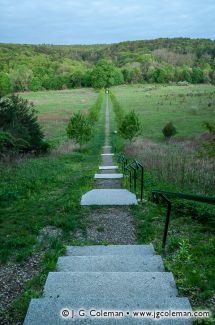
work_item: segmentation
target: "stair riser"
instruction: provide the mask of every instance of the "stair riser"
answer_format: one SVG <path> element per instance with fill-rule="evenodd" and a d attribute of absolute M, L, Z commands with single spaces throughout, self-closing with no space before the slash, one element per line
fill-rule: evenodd
<path fill-rule="evenodd" d="M 137 256 L 154 255 L 154 250 L 153 245 L 110 245 L 106 246 L 95 245 L 91 246 L 83 246 L 85 247 L 77 246 L 68 246 L 67 249 L 67 255 L 76 256 L 91 256 L 116 255 Z"/>
<path fill-rule="evenodd" d="M 69 256 L 65 257 L 61 257 L 58 259 L 57 270 L 64 272 L 163 272 L 164 268 L 162 260 L 160 256 L 137 257 L 129 256 L 125 257 L 121 256 L 89 256 L 91 257 L 83 256 L 85 257 L 77 256 Z"/>

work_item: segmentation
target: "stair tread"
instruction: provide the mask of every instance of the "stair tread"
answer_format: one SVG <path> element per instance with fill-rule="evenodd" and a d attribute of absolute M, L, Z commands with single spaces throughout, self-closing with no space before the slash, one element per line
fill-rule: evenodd
<path fill-rule="evenodd" d="M 163 272 L 164 268 L 162 258 L 159 256 L 148 255 L 144 256 L 136 256 L 128 255 L 130 256 L 116 255 L 107 255 L 101 256 L 69 256 L 59 257 L 57 267 L 58 271 L 62 271 L 67 272 L 67 271 L 80 272 L 88 271 L 95 272 L 141 272 L 147 272 L 158 271 Z"/>
<path fill-rule="evenodd" d="M 191 307 L 187 298 L 173 298 L 161 297 L 161 299 L 157 298 L 154 301 L 143 298 L 139 300 L 137 305 L 133 300 L 127 301 L 120 299 L 116 302 L 115 300 L 111 299 L 107 301 L 103 299 L 86 301 L 84 296 L 77 301 L 76 297 L 72 297 L 69 299 L 64 299 L 60 298 L 54 299 L 43 298 L 39 299 L 32 299 L 23 325 L 59 325 L 67 323 L 65 320 L 60 317 L 60 311 L 64 309 L 75 310 L 83 309 L 90 310 L 121 310 L 125 311 L 144 310 L 184 310 L 191 311 Z M 88 318 L 80 319 L 75 318 L 75 324 L 105 324 L 110 325 L 119 323 L 125 325 L 140 324 L 145 325 L 158 324 L 157 320 L 145 319 L 140 319 L 128 317 L 120 319 L 97 319 L 89 317 Z M 171 319 L 167 320 L 160 320 L 158 325 L 191 325 L 192 321 L 188 319 Z M 73 321 L 70 319 L 69 323 Z"/>
<path fill-rule="evenodd" d="M 166 272 L 49 272 L 44 289 L 44 296 L 48 298 L 61 297 L 69 297 L 74 294 L 78 300 L 80 296 L 85 296 L 85 300 L 95 297 L 106 297 L 107 301 L 111 297 L 126 299 L 128 296 L 138 303 L 139 298 L 144 295 L 152 299 L 156 297 L 163 296 L 175 297 L 177 295 L 177 291 L 172 273 Z"/>
<path fill-rule="evenodd" d="M 135 205 L 137 204 L 137 200 L 136 195 L 129 191 L 125 189 L 94 189 L 90 191 L 89 191 L 82 196 L 81 200 L 81 204 L 82 206 L 91 205 L 100 205 L 98 206 L 107 205 Z"/>

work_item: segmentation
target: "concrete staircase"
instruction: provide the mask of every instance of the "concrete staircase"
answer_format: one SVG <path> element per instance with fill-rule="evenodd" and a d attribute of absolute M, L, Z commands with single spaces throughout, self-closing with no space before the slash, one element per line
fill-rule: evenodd
<path fill-rule="evenodd" d="M 75 324 L 152 324 L 157 323 L 157 320 L 149 319 L 140 319 L 132 317 L 132 311 L 139 310 L 183 310 L 192 311 L 188 299 L 177 297 L 177 291 L 174 279 L 172 273 L 164 272 L 164 268 L 161 256 L 154 256 L 154 250 L 152 245 L 124 245 L 111 246 L 101 246 L 67 247 L 67 256 L 59 258 L 57 266 L 57 272 L 50 272 L 47 279 L 44 289 L 44 297 L 40 299 L 33 299 L 30 304 L 25 320 L 24 325 L 48 325 L 70 323 L 75 322 Z M 124 311 L 125 318 L 96 318 L 91 316 L 82 318 L 63 318 L 60 311 L 64 309 L 75 310 L 76 314 L 80 310 L 110 310 Z M 157 324 L 192 324 L 192 321 L 188 319 L 162 319 Z"/>
<path fill-rule="evenodd" d="M 82 196 L 81 203 L 82 206 L 97 205 L 101 206 L 106 205 L 110 206 L 125 205 L 137 205 L 137 200 L 136 195 L 127 190 L 121 188 L 119 181 L 123 178 L 123 174 L 117 172 L 118 168 L 114 163 L 114 155 L 111 151 L 110 141 L 109 120 L 109 111 L 108 98 L 107 96 L 106 109 L 105 145 L 103 148 L 103 152 L 101 155 L 102 159 L 102 163 L 99 167 L 99 173 L 96 173 L 94 177 L 95 181 L 95 189 L 88 192 Z M 98 179 L 100 181 L 98 184 Z"/>
<path fill-rule="evenodd" d="M 123 178 L 123 174 L 117 172 L 118 166 L 114 165 L 113 159 L 115 154 L 110 153 L 112 147 L 108 146 L 104 146 L 103 149 L 102 160 L 102 165 L 98 167 L 100 173 L 96 173 L 94 177 L 95 180 L 95 187 L 98 186 L 98 182 L 96 183 L 97 179 L 98 180 L 102 181 L 103 188 L 96 188 L 90 191 L 83 195 L 81 201 L 81 205 L 85 206 L 90 205 L 100 205 L 98 206 L 107 205 L 111 206 L 122 205 L 137 205 L 137 200 L 136 195 L 125 189 L 121 189 L 119 181 Z M 119 186 L 116 185 L 118 181 Z"/>

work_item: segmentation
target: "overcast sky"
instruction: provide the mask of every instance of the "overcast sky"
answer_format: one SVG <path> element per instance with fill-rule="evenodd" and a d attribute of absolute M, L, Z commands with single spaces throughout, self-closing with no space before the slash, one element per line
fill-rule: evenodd
<path fill-rule="evenodd" d="M 179 37 L 208 38 L 215 39 L 215 0 L 105 0 L 25 0 L 0 0 L 0 42 L 26 43 L 73 44 L 110 43 L 128 40 L 149 39 L 163 37 Z"/>

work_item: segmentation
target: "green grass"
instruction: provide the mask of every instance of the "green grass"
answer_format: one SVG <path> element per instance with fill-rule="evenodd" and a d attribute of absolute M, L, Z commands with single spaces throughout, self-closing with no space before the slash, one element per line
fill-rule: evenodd
<path fill-rule="evenodd" d="M 22 321 L 27 310 L 31 298 L 36 298 L 41 296 L 45 280 L 49 271 L 55 270 L 57 257 L 64 254 L 64 245 L 73 243 L 77 245 L 84 244 L 83 242 L 77 242 L 74 237 L 74 232 L 78 229 L 86 232 L 85 216 L 88 211 L 80 206 L 81 196 L 93 187 L 94 175 L 98 167 L 101 157 L 100 155 L 104 141 L 104 102 L 99 116 L 99 120 L 94 127 L 93 137 L 87 146 L 80 152 L 79 150 L 71 152 L 60 153 L 55 153 L 35 158 L 28 158 L 16 160 L 9 164 L 4 162 L 0 166 L 0 259 L 2 264 L 8 261 L 17 262 L 24 262 L 28 257 L 46 249 L 46 253 L 41 263 L 41 270 L 39 275 L 26 284 L 23 294 L 15 300 L 4 316 L 10 324 L 16 324 L 17 320 Z M 46 239 L 45 244 L 38 241 L 38 236 L 41 230 L 47 226 L 54 226 L 62 231 L 62 235 L 57 239 Z M 51 128 L 51 135 L 54 139 L 58 131 Z M 36 97 L 41 95 L 31 93 L 30 95 Z M 63 126 L 59 124 L 56 127 L 60 128 Z M 76 94 L 81 93 L 78 89 Z M 88 94 L 85 89 L 83 93 Z M 76 109 L 80 108 L 77 104 Z M 97 97 L 93 94 L 94 99 Z"/>
<path fill-rule="evenodd" d="M 81 195 L 89 189 L 92 185 L 93 179 L 93 175 L 97 168 L 99 163 L 99 153 L 104 140 L 103 128 L 104 124 L 104 115 L 103 113 L 94 133 L 94 137 L 83 152 L 76 151 L 76 152 L 58 155 L 50 155 L 45 157 L 33 158 L 15 162 L 9 165 L 3 164 L 0 170 L 1 194 L 1 202 L 0 207 L 1 211 L 1 225 L 0 232 L 2 256 L 2 260 L 6 261 L 9 256 L 18 254 L 29 255 L 33 246 L 36 242 L 36 239 L 39 229 L 47 225 L 53 225 L 61 228 L 66 232 L 73 230 L 80 224 L 80 218 L 81 212 L 80 201 Z"/>
<path fill-rule="evenodd" d="M 161 247 L 165 221 L 166 211 L 163 205 L 159 206 L 151 202 L 151 196 L 152 189 L 199 194 L 210 196 L 215 196 L 214 187 L 214 161 L 206 157 L 199 157 L 197 151 L 201 143 L 189 138 L 198 136 L 205 132 L 202 122 L 206 120 L 215 121 L 215 87 L 207 85 L 190 86 L 186 87 L 154 85 L 115 86 L 112 90 L 123 111 L 127 112 L 133 109 L 138 112 L 143 126 L 143 135 L 130 145 L 118 135 L 112 140 L 118 151 L 122 151 L 131 159 L 137 159 L 144 165 L 144 196 L 148 203 L 131 208 L 136 221 L 139 244 L 153 243 L 158 254 L 163 254 Z M 179 295 L 188 297 L 194 309 L 210 309 L 214 314 L 215 275 L 214 270 L 215 260 L 214 256 L 215 250 L 215 223 L 214 206 L 173 200 L 173 207 L 166 250 L 166 255 L 163 255 L 166 271 L 173 272 L 179 291 Z M 167 121 L 172 121 L 178 129 L 178 138 L 183 137 L 179 142 L 164 143 L 161 130 Z M 210 320 L 197 320 L 195 324 L 215 324 L 215 319 L 213 315 Z M 129 189 L 129 180 L 125 177 L 123 185 Z M 137 192 L 140 196 L 139 186 Z M 188 95 L 193 93 L 197 95 Z M 208 106 L 209 102 L 213 104 Z"/>
<path fill-rule="evenodd" d="M 185 216 L 176 213 L 172 213 L 166 249 L 166 253 L 163 257 L 166 271 L 173 272 L 179 292 L 180 296 L 188 297 L 192 305 L 193 309 L 203 310 L 208 309 L 215 313 L 213 299 L 215 291 L 215 274 L 214 272 L 215 258 L 214 254 L 215 250 L 215 242 L 214 229 L 193 219 L 191 215 L 187 214 Z M 146 206 L 139 206 L 132 208 L 138 227 L 138 240 L 140 244 L 153 243 L 158 254 L 163 254 L 161 249 L 166 209 L 149 202 Z M 202 323 L 195 322 L 198 324 L 213 324 L 215 318 L 211 317 L 210 321 L 203 320 Z"/>
<path fill-rule="evenodd" d="M 133 110 L 139 114 L 141 122 L 143 126 L 143 137 L 157 141 L 163 139 L 162 128 L 170 121 L 172 121 L 178 132 L 177 137 L 186 137 L 197 136 L 206 131 L 203 125 L 202 126 L 203 121 L 215 121 L 215 86 L 211 85 L 194 85 L 184 86 L 162 85 L 127 85 L 112 88 L 113 93 L 115 94 L 119 103 L 125 112 Z"/>
<path fill-rule="evenodd" d="M 145 169 L 151 172 L 152 177 L 156 176 L 158 180 L 157 185 L 159 189 L 179 191 L 204 195 L 215 196 L 214 187 L 214 177 L 215 159 L 207 157 L 207 154 L 201 154 L 205 140 L 208 136 L 207 132 L 202 123 L 207 120 L 211 122 L 215 121 L 215 87 L 207 85 L 174 86 L 150 85 L 136 85 L 130 86 L 115 87 L 112 92 L 116 95 L 113 99 L 115 110 L 119 107 L 124 113 L 132 109 L 139 113 L 140 119 L 143 125 L 143 131 L 141 136 L 134 142 L 130 144 L 124 140 L 119 136 L 113 141 L 119 152 L 124 150 L 128 157 L 139 160 L 143 165 Z M 178 133 L 174 138 L 169 141 L 165 141 L 161 131 L 165 121 L 172 120 L 176 126 L 180 125 Z M 198 103 L 200 112 L 194 113 L 189 109 Z M 169 98 L 173 98 L 170 105 Z M 212 145 L 208 141 L 207 146 Z M 156 102 L 160 103 L 156 107 Z M 203 132 L 205 136 L 200 136 Z"/>
<path fill-rule="evenodd" d="M 47 138 L 58 144 L 66 139 L 66 126 L 72 114 L 80 110 L 84 113 L 88 111 L 89 109 L 94 103 L 98 95 L 94 90 L 89 88 L 85 89 L 80 89 L 65 90 L 53 91 L 43 91 L 35 92 L 19 93 L 22 97 L 34 103 L 36 109 L 38 113 L 38 117 L 39 121 L 43 128 L 46 138 Z"/>

